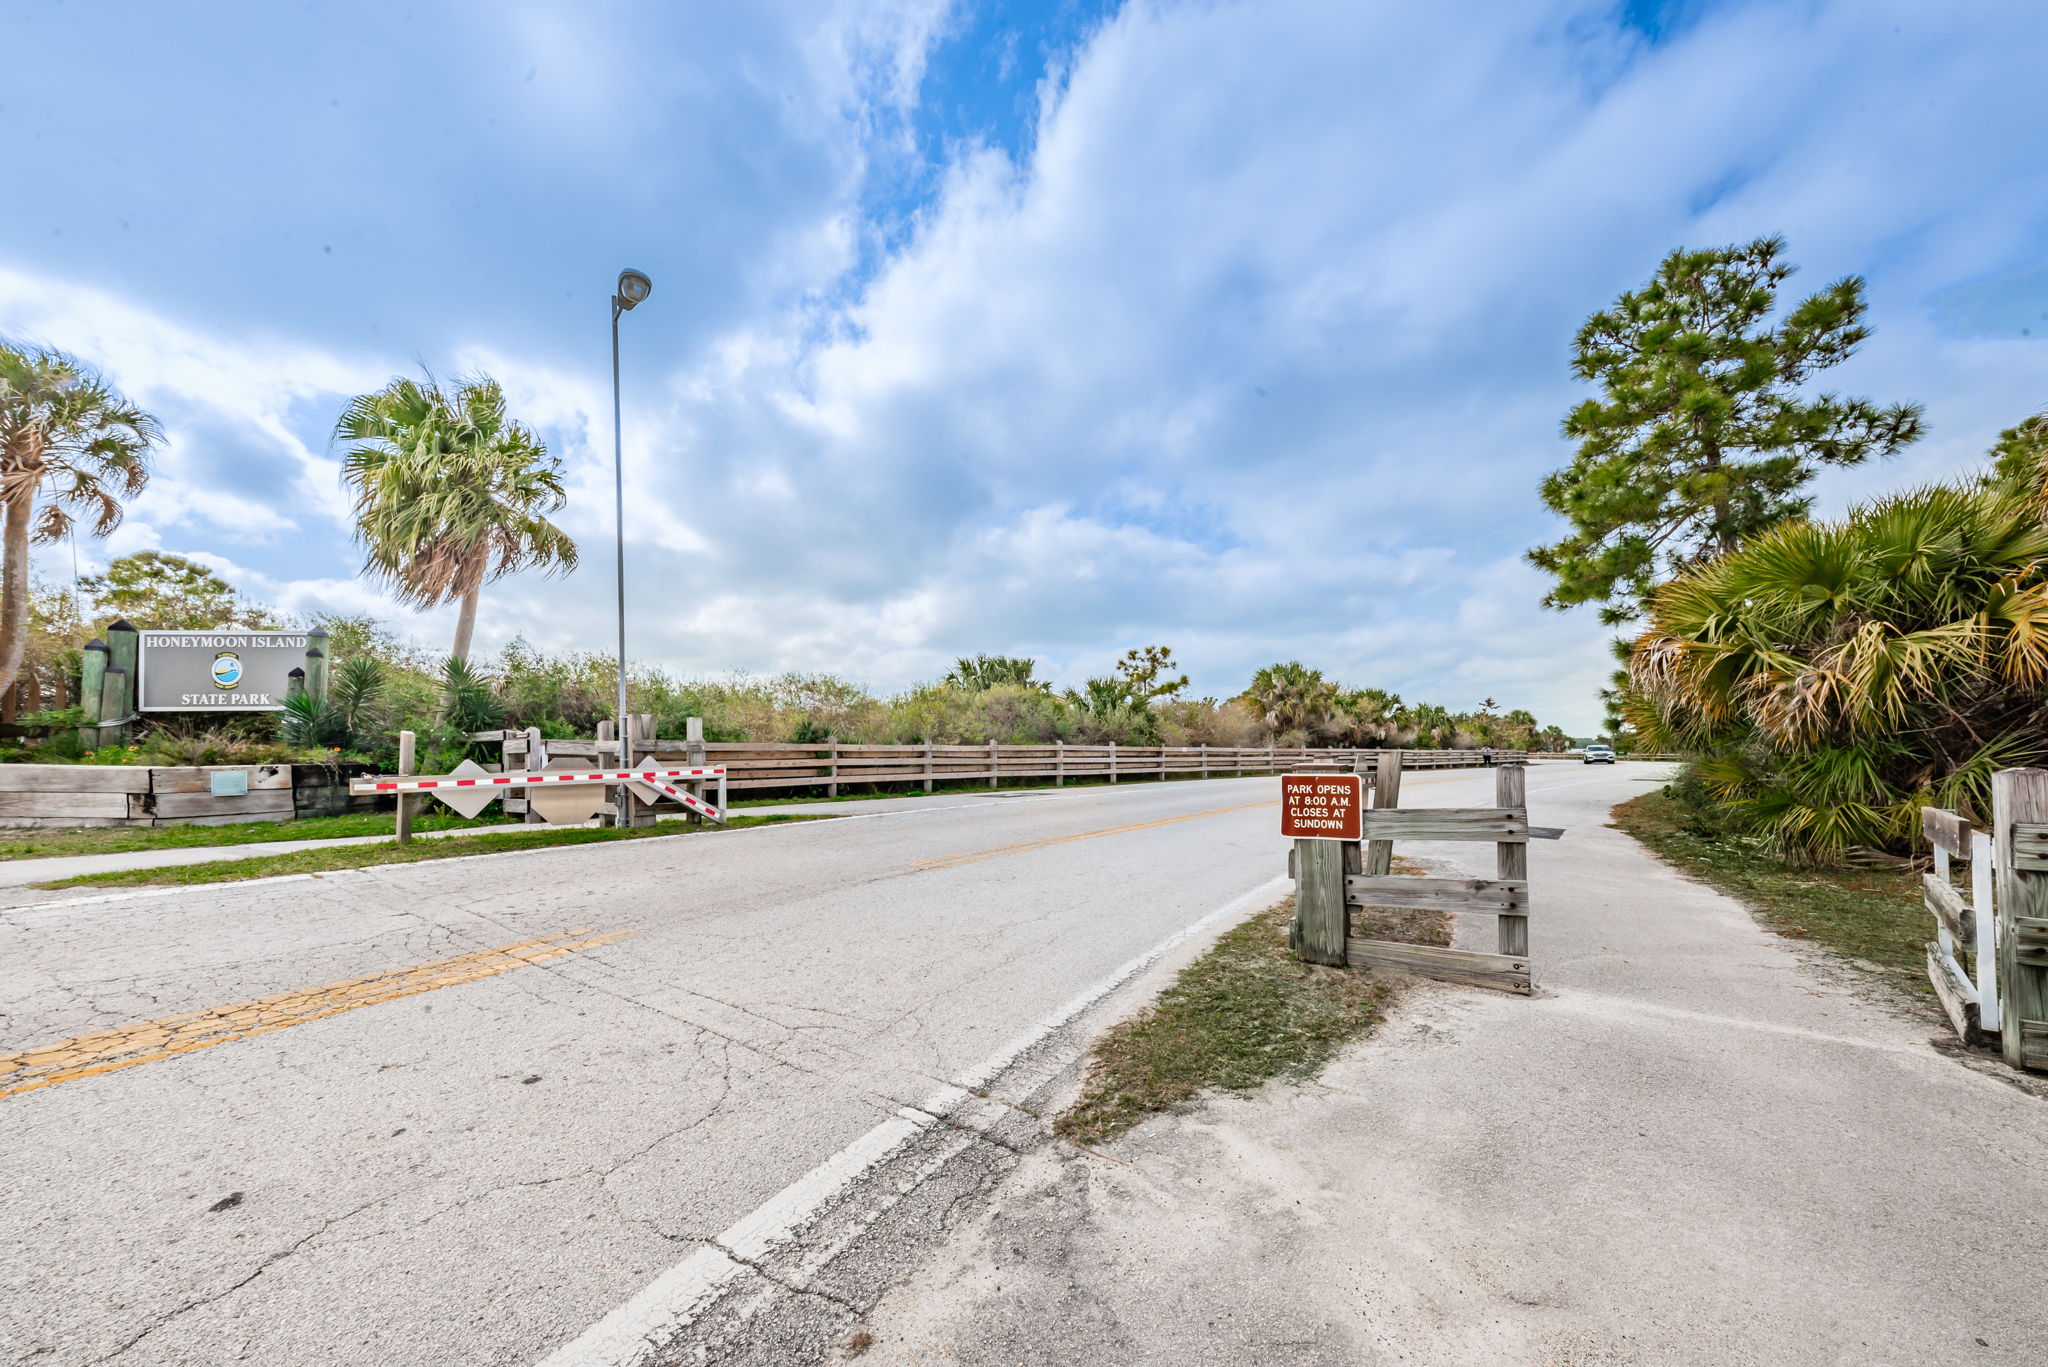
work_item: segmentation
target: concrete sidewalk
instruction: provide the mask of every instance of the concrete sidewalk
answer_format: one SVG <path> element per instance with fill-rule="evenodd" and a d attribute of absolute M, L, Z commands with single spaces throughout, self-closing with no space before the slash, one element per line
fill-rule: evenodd
<path fill-rule="evenodd" d="M 1570 1365 L 2038 1364 L 2048 1359 L 2048 1320 L 2040 1306 L 2041 1232 L 2048 1207 L 2048 1109 L 2035 1082 L 1937 1050 L 1939 1021 L 1878 1005 L 1836 960 L 1762 931 L 1739 904 L 1678 876 L 1605 822 L 1612 791 L 1595 785 L 1545 794 L 1538 820 L 1570 828 L 1564 843 L 1532 846 L 1535 1000 L 1429 983 L 1412 987 L 1383 1028 L 1307 1086 L 1279 1086 L 1152 1121 L 1096 1156 L 1051 1142 L 1034 1147 L 981 1210 L 868 1315 L 866 1364 L 1271 1364 Z M 1490 877 L 1491 847 L 1443 845 L 1414 850 Z"/>
<path fill-rule="evenodd" d="M 205 846 L 0 861 L 0 888 L 14 888 L 97 873 L 180 866 L 218 861 L 250 859 L 311 849 L 392 842 L 393 835 L 368 836 L 269 841 L 235 845 Z M 437 839 L 522 829 L 515 825 L 508 825 L 416 832 L 416 839 Z"/>
<path fill-rule="evenodd" d="M 391 835 L 268 841 L 236 845 L 206 846 L 0 861 L 0 889 L 21 887 L 90 874 L 248 859 L 312 849 L 390 842 Z M 846 816 L 977 804 L 995 800 L 1028 800 L 1052 793 L 1020 792 L 1012 794 L 953 793 L 829 802 L 748 805 L 734 809 L 734 816 L 765 816 L 783 814 Z M 418 839 L 452 838 L 527 829 L 515 823 L 481 827 L 415 832 Z M 666 821 L 684 821 L 682 813 L 662 817 Z"/>

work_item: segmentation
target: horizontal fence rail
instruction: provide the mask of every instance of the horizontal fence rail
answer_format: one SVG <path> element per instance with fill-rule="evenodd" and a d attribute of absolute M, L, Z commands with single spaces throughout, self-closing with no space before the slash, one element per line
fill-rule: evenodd
<path fill-rule="evenodd" d="M 1349 772 L 1370 768 L 1377 750 L 1292 747 L 1146 746 L 1061 744 L 905 745 L 838 743 L 691 742 L 636 738 L 631 762 L 676 760 L 721 765 L 727 770 L 727 786 L 734 791 L 823 787 L 831 797 L 850 784 L 908 784 L 930 791 L 936 783 L 974 782 L 997 786 L 1006 780 L 1106 781 L 1277 774 L 1285 772 Z M 1403 769 L 1477 767 L 1487 763 L 1483 752 L 1467 750 L 1402 750 Z M 609 760 L 618 753 L 615 741 L 544 740 L 549 759 Z M 525 732 L 478 732 L 473 739 L 505 744 L 508 762 L 525 751 Z M 1494 763 L 1522 762 L 1530 757 L 1525 751 L 1496 750 Z"/>

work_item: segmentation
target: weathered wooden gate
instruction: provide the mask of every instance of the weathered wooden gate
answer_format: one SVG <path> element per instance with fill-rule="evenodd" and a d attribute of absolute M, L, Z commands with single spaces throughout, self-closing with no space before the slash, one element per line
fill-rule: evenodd
<path fill-rule="evenodd" d="M 1973 1046 L 1996 1036 L 2005 1061 L 2017 1067 L 2048 1069 L 2048 769 L 2013 769 L 1993 775 L 1992 831 L 1983 833 L 1955 812 L 1936 808 L 1922 809 L 1923 829 L 1934 851 L 1934 871 L 1923 876 L 1924 899 L 1936 925 L 1936 939 L 1926 944 L 1928 977 L 1958 1035 Z M 1967 904 L 1952 880 L 1955 860 L 1971 861 L 1971 896 Z"/>
<path fill-rule="evenodd" d="M 1527 840 L 1558 837 L 1561 831 L 1528 827 L 1526 805 L 1526 770 L 1521 764 L 1505 764 L 1496 770 L 1496 800 L 1493 808 L 1461 809 L 1399 808 L 1400 751 L 1384 751 L 1378 756 L 1371 807 L 1363 815 L 1364 850 L 1350 841 L 1298 840 L 1290 856 L 1297 892 L 1293 939 L 1298 952 L 1312 962 L 1380 966 L 1526 994 L 1532 990 L 1528 934 L 1529 910 Z M 1497 953 L 1367 939 L 1350 933 L 1349 911 L 1362 907 L 1404 908 L 1493 915 L 1497 922 Z M 1496 879 L 1392 876 L 1392 844 L 1400 840 L 1494 842 Z"/>

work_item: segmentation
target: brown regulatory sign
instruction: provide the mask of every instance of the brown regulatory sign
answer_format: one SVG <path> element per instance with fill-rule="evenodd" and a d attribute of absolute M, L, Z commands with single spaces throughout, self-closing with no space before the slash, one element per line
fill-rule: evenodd
<path fill-rule="evenodd" d="M 1358 774 L 1282 775 L 1282 837 L 1294 839 L 1313 838 L 1355 841 L 1363 837 L 1364 779 Z"/>

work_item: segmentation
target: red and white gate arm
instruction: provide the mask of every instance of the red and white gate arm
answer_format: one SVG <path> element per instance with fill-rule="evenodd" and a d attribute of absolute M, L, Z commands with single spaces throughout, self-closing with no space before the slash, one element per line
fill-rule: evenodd
<path fill-rule="evenodd" d="M 647 773 L 635 773 L 635 781 L 655 790 L 694 811 L 722 823 L 724 819 L 723 805 L 712 806 L 687 790 L 651 775 L 661 771 L 651 771 Z M 723 787 L 723 771 L 719 770 L 721 790 Z M 691 774 L 699 774 L 705 771 L 686 771 Z"/>
<path fill-rule="evenodd" d="M 723 822 L 723 810 L 705 802 L 676 785 L 692 780 L 716 780 L 721 790 L 725 788 L 726 768 L 719 766 L 677 768 L 653 767 L 598 771 L 519 771 L 469 776 L 446 775 L 423 777 L 374 776 L 350 780 L 349 793 L 359 795 L 415 793 L 458 788 L 533 787 L 548 785 L 635 782 L 648 785 L 702 814 Z"/>

